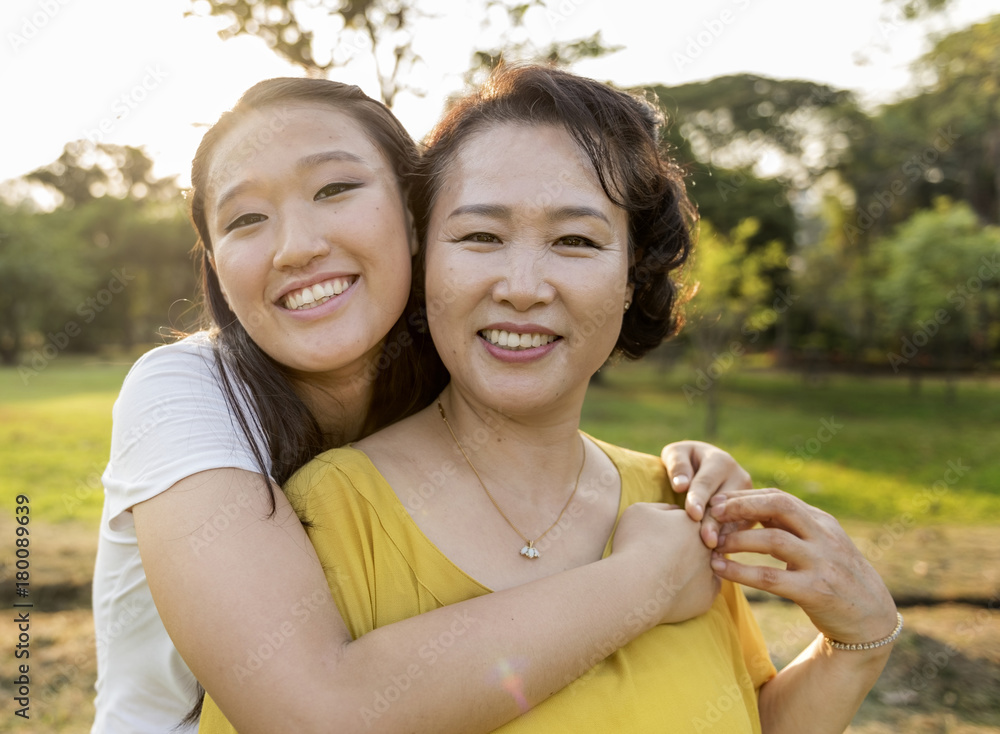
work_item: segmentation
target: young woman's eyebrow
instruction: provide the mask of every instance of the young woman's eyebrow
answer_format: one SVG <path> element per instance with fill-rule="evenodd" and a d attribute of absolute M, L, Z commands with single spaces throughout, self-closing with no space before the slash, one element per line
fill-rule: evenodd
<path fill-rule="evenodd" d="M 311 154 L 301 158 L 294 164 L 297 169 L 307 169 L 331 161 L 340 161 L 356 163 L 367 165 L 366 161 L 360 156 L 345 150 L 332 150 Z M 220 212 L 227 203 L 255 185 L 254 181 L 248 180 L 235 185 L 220 195 L 215 207 L 216 212 Z"/>
<path fill-rule="evenodd" d="M 342 150 L 332 150 L 315 153 L 305 156 L 299 159 L 295 164 L 297 169 L 303 169 L 313 167 L 329 161 L 334 161 L 351 162 L 363 164 L 368 164 L 362 157 L 348 151 Z"/>

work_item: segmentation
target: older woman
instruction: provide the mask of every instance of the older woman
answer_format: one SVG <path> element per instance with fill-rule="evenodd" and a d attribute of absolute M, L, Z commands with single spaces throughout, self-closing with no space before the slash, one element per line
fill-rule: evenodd
<path fill-rule="evenodd" d="M 624 512 L 663 519 L 673 562 L 669 576 L 624 618 L 626 627 L 642 633 L 617 650 L 611 645 L 592 658 L 590 672 L 549 699 L 525 688 L 520 673 L 531 660 L 495 644 L 483 649 L 488 664 L 464 669 L 472 686 L 486 678 L 508 694 L 508 709 L 522 714 L 503 731 L 643 732 L 719 730 L 729 732 L 842 731 L 883 666 L 898 627 L 893 601 L 875 573 L 829 517 L 777 491 L 727 492 L 715 512 L 730 520 L 769 520 L 767 529 L 735 531 L 724 540 L 726 550 L 748 548 L 790 559 L 780 583 L 716 556 L 720 574 L 773 588 L 801 604 L 825 637 L 777 676 L 739 587 L 725 579 L 708 612 L 680 624 L 660 624 L 664 609 L 704 608 L 720 586 L 695 524 L 681 511 L 659 460 L 600 442 L 579 432 L 580 413 L 590 377 L 614 352 L 636 359 L 674 331 L 675 289 L 668 274 L 683 263 L 690 247 L 686 200 L 677 171 L 658 154 L 656 117 L 647 105 L 595 82 L 537 66 L 500 71 L 480 93 L 456 105 L 433 135 L 423 165 L 426 181 L 414 208 L 426 255 L 426 297 L 431 333 L 451 380 L 434 405 L 345 449 L 325 453 L 293 477 L 286 492 L 308 529 L 344 619 L 355 639 L 391 623 L 596 562 L 625 540 Z M 452 628 L 419 648 L 419 662 L 385 672 L 386 684 L 359 713 L 379 731 L 397 701 L 408 702 L 429 670 L 454 664 L 449 651 L 462 644 L 468 620 L 456 612 Z M 202 720 L 202 732 L 226 731 L 229 726 L 209 699 Z M 471 713 L 457 706 L 442 722 L 451 728 Z M 824 596 L 806 587 L 819 573 Z M 565 625 L 578 627 L 572 609 L 565 609 Z M 434 475 L 446 478 L 421 492 Z"/>

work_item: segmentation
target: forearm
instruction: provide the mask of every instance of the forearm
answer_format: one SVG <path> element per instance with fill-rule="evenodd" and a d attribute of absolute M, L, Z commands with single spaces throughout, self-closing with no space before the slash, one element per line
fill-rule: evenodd
<path fill-rule="evenodd" d="M 342 693 L 339 731 L 385 731 L 474 733 L 492 731 L 575 680 L 615 650 L 653 626 L 659 620 L 648 612 L 647 602 L 656 603 L 656 594 L 637 591 L 651 586 L 644 578 L 631 583 L 628 567 L 612 558 L 568 571 L 526 585 L 480 597 L 380 628 L 345 646 L 334 670 L 332 685 Z M 311 724 L 328 727 L 331 720 L 318 717 Z M 614 587 L 616 593 L 601 593 Z"/>
<path fill-rule="evenodd" d="M 806 730 L 814 734 L 840 734 L 846 730 L 856 712 L 881 673 L 889 657 L 891 645 L 868 651 L 842 651 L 831 648 L 820 636 L 813 643 L 760 690 L 759 705 L 763 734 L 798 734 Z"/>

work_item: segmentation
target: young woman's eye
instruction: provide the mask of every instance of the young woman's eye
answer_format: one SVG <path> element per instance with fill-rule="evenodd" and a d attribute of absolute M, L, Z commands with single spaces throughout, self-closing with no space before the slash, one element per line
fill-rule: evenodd
<path fill-rule="evenodd" d="M 268 218 L 260 213 L 250 213 L 238 217 L 225 227 L 225 232 L 229 232 L 235 229 L 244 227 L 264 221 Z"/>
<path fill-rule="evenodd" d="M 557 242 L 557 244 L 571 247 L 578 247 L 597 248 L 598 246 L 591 240 L 585 237 L 577 236 L 569 236 L 560 238 Z"/>
<path fill-rule="evenodd" d="M 314 201 L 317 201 L 334 196 L 357 187 L 361 184 L 338 182 L 326 185 L 318 191 L 314 197 Z"/>

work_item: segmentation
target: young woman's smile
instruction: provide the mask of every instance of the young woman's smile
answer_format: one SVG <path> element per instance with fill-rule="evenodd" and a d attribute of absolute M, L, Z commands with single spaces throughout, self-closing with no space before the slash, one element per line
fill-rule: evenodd
<path fill-rule="evenodd" d="M 354 369 L 371 358 L 405 306 L 410 282 L 411 226 L 392 167 L 351 116 L 322 105 L 305 103 L 280 110 L 283 128 L 279 136 L 266 135 L 273 127 L 273 115 L 266 109 L 251 116 L 224 138 L 215 159 L 227 163 L 212 165 L 206 208 L 214 249 L 214 265 L 228 303 L 254 341 L 275 360 L 296 371 L 334 373 Z"/>

